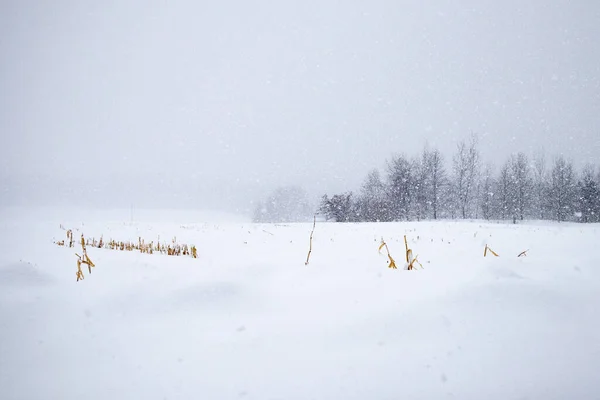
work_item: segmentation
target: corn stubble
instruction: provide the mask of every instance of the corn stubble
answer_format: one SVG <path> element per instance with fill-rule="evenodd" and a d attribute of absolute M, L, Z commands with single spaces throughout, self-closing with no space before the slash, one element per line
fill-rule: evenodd
<path fill-rule="evenodd" d="M 162 254 L 170 256 L 188 256 L 194 258 L 198 258 L 197 248 L 193 245 L 183 244 L 178 244 L 175 236 L 170 243 L 160 242 L 160 235 L 156 243 L 152 241 L 149 242 L 138 236 L 138 242 L 124 241 L 118 241 L 111 239 L 105 242 L 102 236 L 98 239 L 92 237 L 86 240 L 82 233 L 80 243 L 83 251 L 82 256 L 76 253 L 77 259 L 77 270 L 76 275 L 77 281 L 84 280 L 84 275 L 80 265 L 87 265 L 90 275 L 95 265 L 87 255 L 87 247 L 115 250 L 118 251 L 138 251 L 143 254 Z M 405 249 L 405 254 L 407 266 L 407 270 L 414 270 L 416 265 L 419 265 L 421 269 L 424 269 L 423 265 L 418 261 L 418 255 L 413 257 L 413 251 L 409 248 L 406 235 L 404 235 Z M 73 248 L 75 243 L 72 229 L 70 229 L 66 231 L 66 240 L 54 241 L 59 246 Z M 393 269 L 398 269 L 394 259 L 391 255 L 387 244 L 382 238 L 378 251 L 381 253 L 382 248 L 386 249 L 388 260 L 388 268 Z M 309 248 L 305 264 L 308 265 L 312 251 L 312 246 L 313 236 L 316 224 L 316 216 L 315 216 L 311 233 L 309 239 Z M 484 250 L 484 257 L 487 257 L 488 252 L 497 258 L 499 255 L 495 252 L 486 244 Z M 529 250 L 525 250 L 518 254 L 517 257 L 526 257 Z M 61 229 L 65 230 L 62 225 Z"/>
<path fill-rule="evenodd" d="M 125 241 L 118 241 L 111 239 L 105 242 L 102 235 L 99 239 L 93 238 L 85 238 L 82 233 L 80 242 L 82 249 L 82 255 L 75 253 L 77 260 L 77 270 L 76 274 L 77 282 L 85 278 L 81 266 L 86 264 L 91 275 L 92 269 L 95 265 L 88 256 L 87 251 L 88 247 L 121 251 L 138 251 L 143 254 L 162 254 L 170 256 L 188 256 L 195 259 L 198 258 L 198 253 L 195 245 L 182 244 L 178 243 L 175 236 L 170 243 L 161 243 L 159 236 L 156 244 L 152 241 L 148 242 L 139 236 L 137 242 Z M 67 239 L 53 242 L 58 246 L 71 248 L 74 247 L 73 230 L 67 230 L 66 235 Z"/>

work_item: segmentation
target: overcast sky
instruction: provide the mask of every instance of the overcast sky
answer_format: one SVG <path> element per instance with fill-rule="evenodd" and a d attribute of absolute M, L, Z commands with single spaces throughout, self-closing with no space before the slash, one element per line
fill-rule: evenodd
<path fill-rule="evenodd" d="M 356 188 L 370 169 L 380 167 L 394 153 L 416 154 L 427 141 L 450 157 L 457 141 L 478 133 L 484 159 L 499 164 L 512 152 L 523 150 L 532 155 L 543 146 L 548 155 L 563 154 L 580 164 L 600 161 L 600 2 L 594 1 L 267 1 L 0 1 L 0 176 L 3 186 L 1 200 L 6 203 L 39 202 L 78 198 L 98 204 L 179 203 L 211 207 L 241 207 L 277 184 L 298 184 L 315 194 Z"/>

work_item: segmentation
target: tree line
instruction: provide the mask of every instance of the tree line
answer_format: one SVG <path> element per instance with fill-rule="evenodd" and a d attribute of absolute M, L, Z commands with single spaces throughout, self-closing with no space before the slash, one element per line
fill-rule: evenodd
<path fill-rule="evenodd" d="M 515 223 L 519 220 L 530 219 L 554 220 L 559 221 L 600 222 L 600 170 L 588 164 L 580 172 L 576 171 L 571 161 L 561 156 L 554 157 L 549 164 L 543 153 L 531 159 L 523 151 L 510 155 L 498 171 L 489 163 L 482 165 L 477 137 L 473 136 L 468 140 L 459 142 L 447 168 L 443 154 L 436 148 L 425 147 L 417 157 L 410 158 L 402 154 L 395 155 L 387 161 L 384 175 L 377 168 L 369 172 L 357 193 L 350 191 L 322 197 L 318 212 L 329 220 L 340 222 L 362 222 L 452 219 L 464 219 L 509 220 Z"/>

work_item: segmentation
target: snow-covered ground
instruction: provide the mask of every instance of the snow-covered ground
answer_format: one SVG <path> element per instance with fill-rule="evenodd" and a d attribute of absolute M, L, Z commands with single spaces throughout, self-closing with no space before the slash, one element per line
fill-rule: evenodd
<path fill-rule="evenodd" d="M 0 399 L 479 399 L 600 399 L 600 225 L 525 223 L 519 225 L 445 221 L 411 223 L 355 224 L 316 223 L 310 265 L 304 266 L 312 224 L 256 225 L 229 216 L 188 212 L 134 210 L 134 223 L 128 211 L 0 209 Z M 90 276 L 84 267 L 85 281 L 76 282 L 76 249 L 57 247 L 52 241 L 65 238 L 59 224 L 90 236 L 136 241 L 139 235 L 149 240 L 173 237 L 198 247 L 199 259 L 153 255 L 90 248 L 87 252 L 96 265 Z M 403 265 L 404 235 L 426 269 L 416 271 L 388 270 L 387 257 L 376 251 L 383 236 L 399 266 Z M 482 257 L 486 243 L 501 257 Z M 516 258 L 518 253 L 528 249 L 527 257 Z"/>

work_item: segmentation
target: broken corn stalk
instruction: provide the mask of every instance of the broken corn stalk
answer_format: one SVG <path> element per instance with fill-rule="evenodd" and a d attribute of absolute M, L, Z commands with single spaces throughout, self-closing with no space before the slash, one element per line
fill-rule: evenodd
<path fill-rule="evenodd" d="M 419 268 L 424 269 L 423 265 L 418 261 L 418 256 L 419 255 L 415 256 L 411 263 L 410 262 L 409 266 L 411 270 L 414 269 L 414 264 L 416 263 L 421 267 Z"/>
<path fill-rule="evenodd" d="M 312 250 L 312 241 L 315 228 L 316 224 L 316 216 L 315 214 L 313 222 L 313 226 L 309 239 L 309 249 L 306 260 L 305 265 L 307 265 L 309 264 L 309 260 Z"/>
<path fill-rule="evenodd" d="M 77 273 L 76 271 L 77 282 L 84 279 L 84 277 L 83 273 L 81 269 L 81 261 L 80 257 L 77 261 Z"/>
<path fill-rule="evenodd" d="M 86 246 L 86 241 L 82 233 L 80 242 L 81 244 L 83 253 L 83 257 L 76 253 L 77 258 L 77 271 L 76 275 L 77 281 L 85 279 L 83 273 L 81 270 L 81 264 L 87 264 L 89 273 L 91 274 L 92 267 L 95 267 L 95 265 L 88 256 Z"/>
<path fill-rule="evenodd" d="M 492 253 L 494 256 L 499 257 L 499 255 L 495 252 L 486 244 L 484 251 L 484 257 L 486 257 L 488 251 Z"/>
<path fill-rule="evenodd" d="M 385 247 L 389 261 L 388 268 L 393 269 L 397 269 L 397 267 L 394 260 L 391 255 L 389 251 L 389 249 L 385 241 L 382 238 L 378 251 L 381 252 L 381 250 L 384 246 Z"/>
<path fill-rule="evenodd" d="M 518 254 L 520 255 L 516 256 L 519 257 L 525 256 L 528 254 L 525 254 L 529 251 L 527 250 L 524 251 Z"/>
<path fill-rule="evenodd" d="M 405 234 L 404 237 L 406 251 L 406 254 L 407 270 L 413 270 L 414 268 L 415 263 L 416 263 L 422 268 L 420 269 L 425 269 L 422 265 L 417 259 L 418 256 L 413 257 L 413 254 L 412 249 L 408 249 L 407 238 Z"/>

